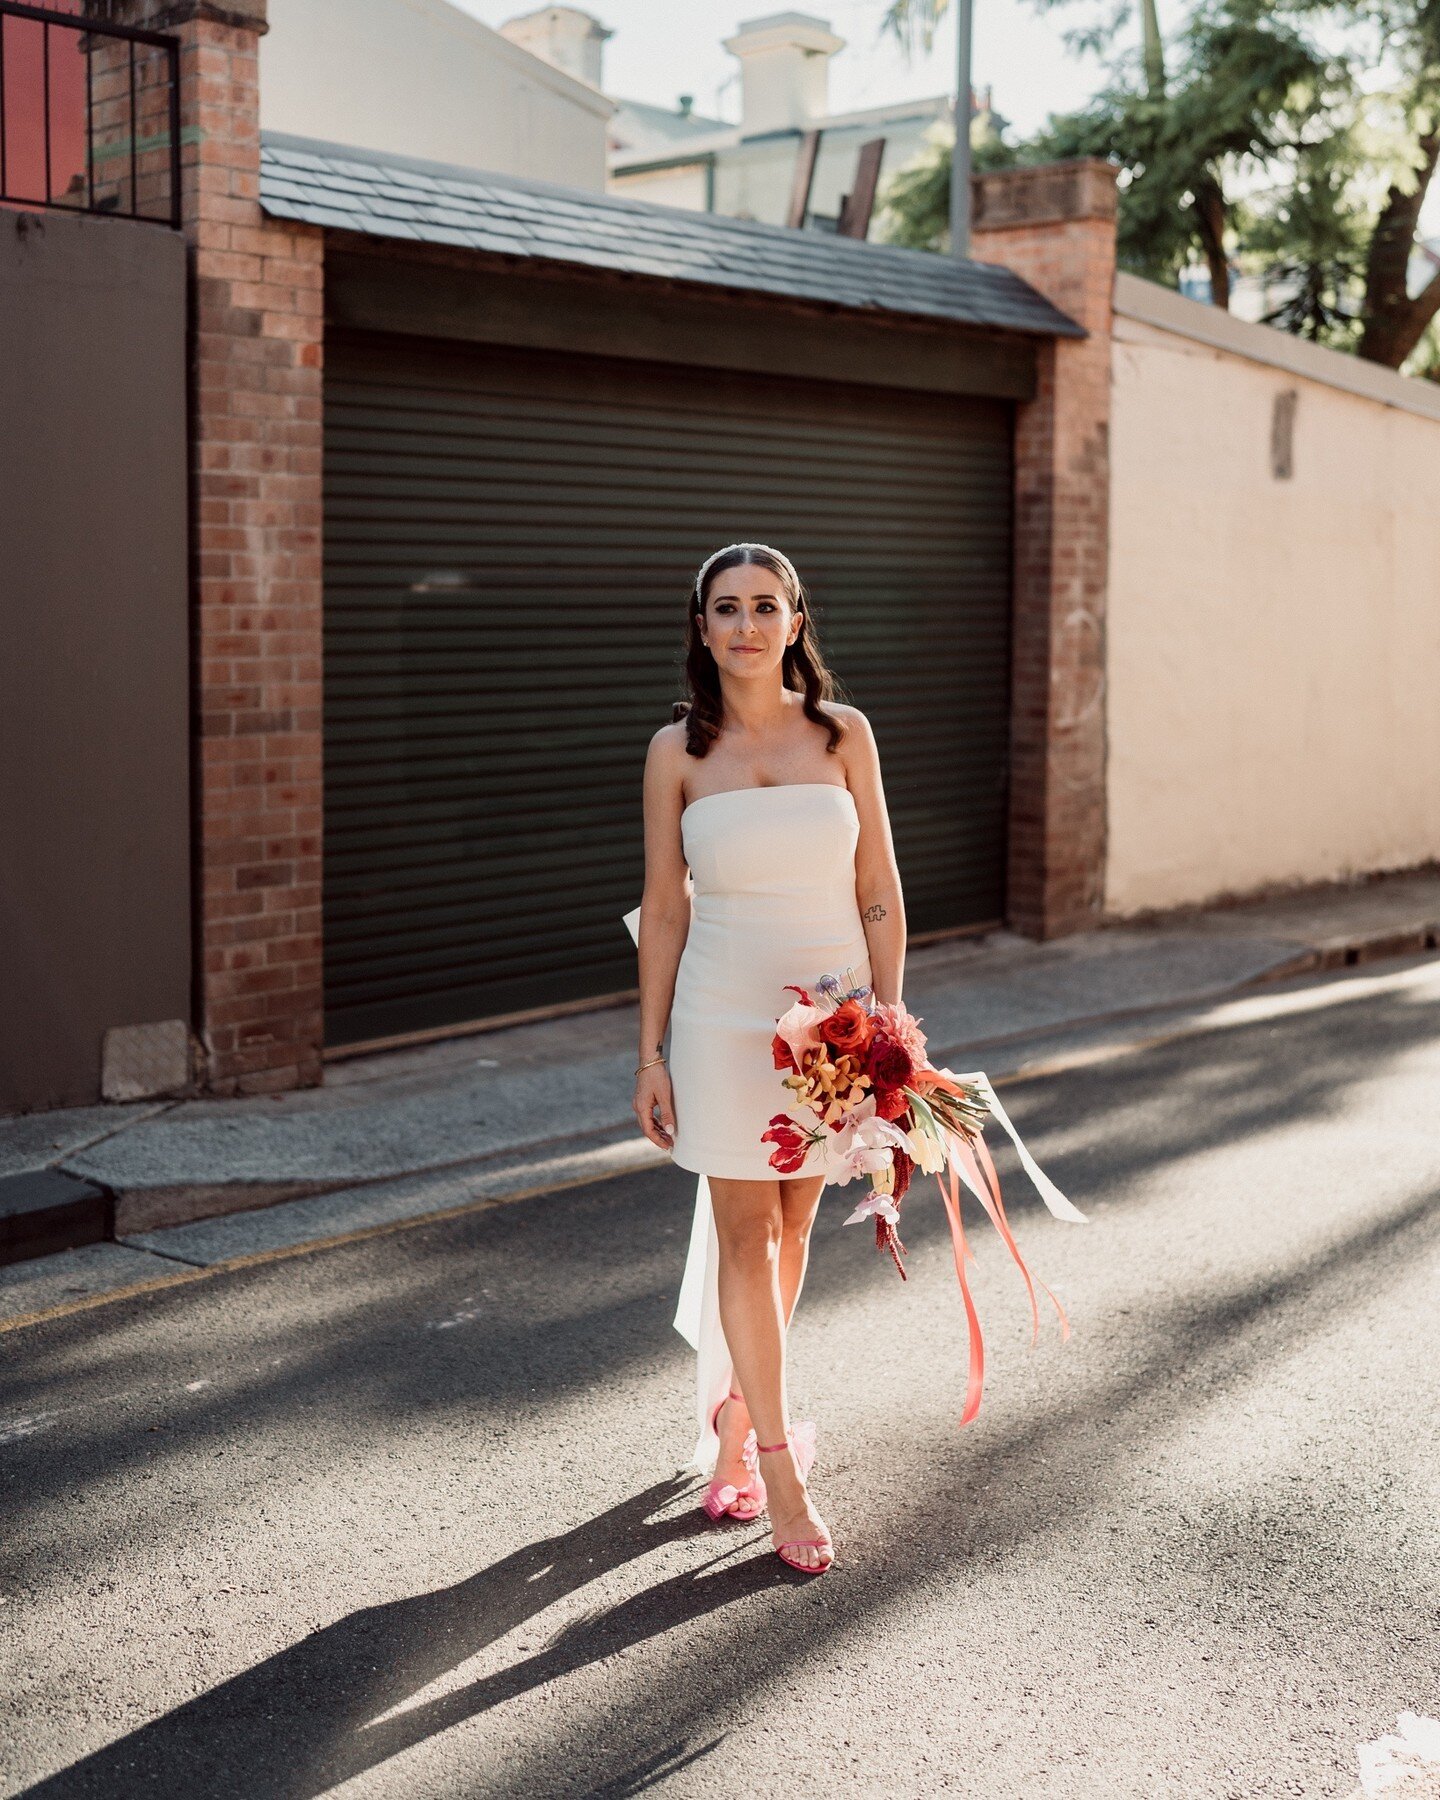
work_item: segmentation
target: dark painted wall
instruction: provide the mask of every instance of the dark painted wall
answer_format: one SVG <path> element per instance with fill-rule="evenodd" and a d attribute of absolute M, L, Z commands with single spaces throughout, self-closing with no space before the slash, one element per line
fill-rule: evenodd
<path fill-rule="evenodd" d="M 97 1100 L 105 1029 L 190 1017 L 190 907 L 184 243 L 166 228 L 94 217 L 0 211 L 0 1112 Z"/>

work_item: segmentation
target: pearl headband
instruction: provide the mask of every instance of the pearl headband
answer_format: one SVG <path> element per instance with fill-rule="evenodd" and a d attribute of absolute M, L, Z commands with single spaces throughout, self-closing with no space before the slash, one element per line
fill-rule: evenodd
<path fill-rule="evenodd" d="M 771 546 L 756 542 L 744 542 L 725 546 L 711 554 L 701 565 L 695 579 L 693 594 L 695 600 L 699 602 L 709 570 L 718 559 L 735 550 L 752 551 L 765 551 L 779 562 L 788 575 L 798 594 L 801 586 L 798 574 L 790 560 L 784 553 Z"/>

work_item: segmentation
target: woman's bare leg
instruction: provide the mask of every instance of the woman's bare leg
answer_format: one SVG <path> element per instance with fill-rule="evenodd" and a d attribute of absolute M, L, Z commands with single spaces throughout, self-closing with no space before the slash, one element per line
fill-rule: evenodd
<path fill-rule="evenodd" d="M 749 1478 L 739 1457 L 746 1411 L 761 1444 L 783 1444 L 789 1419 L 785 1383 L 785 1329 L 803 1278 L 809 1231 L 819 1193 L 784 1196 L 784 1188 L 808 1189 L 810 1183 L 732 1180 L 708 1177 L 719 1246 L 718 1293 L 721 1321 L 734 1367 L 736 1387 L 743 1391 L 747 1405 L 731 1402 L 721 1414 L 721 1456 L 716 1473 L 741 1485 Z M 792 1454 L 766 1454 L 762 1465 L 776 1541 L 819 1535 L 825 1527 L 807 1498 Z M 824 1559 L 819 1551 L 801 1548 L 796 1557 L 817 1567 Z M 782 1288 L 782 1263 L 788 1272 Z"/>
<path fill-rule="evenodd" d="M 784 1315 L 779 1277 L 783 1231 L 783 1216 L 779 1181 L 731 1180 L 708 1177 L 719 1248 L 718 1291 L 721 1321 L 734 1366 L 733 1388 L 744 1391 L 753 1404 L 731 1403 L 721 1415 L 722 1450 L 733 1436 L 735 1457 L 751 1422 L 764 1442 L 779 1440 L 763 1436 L 762 1422 L 783 1436 L 785 1419 L 784 1372 Z"/>
<path fill-rule="evenodd" d="M 783 1322 L 787 1329 L 792 1319 L 808 1262 L 810 1236 L 824 1186 L 823 1177 L 779 1179 L 781 1234 L 778 1263 L 778 1276 Z M 720 1417 L 722 1473 L 727 1478 L 742 1467 L 739 1459 L 740 1449 L 753 1421 L 744 1399 L 734 1400 Z M 741 1386 L 738 1378 L 731 1384 L 738 1392 Z"/>
<path fill-rule="evenodd" d="M 810 1237 L 824 1187 L 824 1177 L 814 1177 L 783 1179 L 779 1182 L 782 1211 L 782 1236 L 779 1277 L 787 1327 L 793 1315 L 808 1264 Z"/>

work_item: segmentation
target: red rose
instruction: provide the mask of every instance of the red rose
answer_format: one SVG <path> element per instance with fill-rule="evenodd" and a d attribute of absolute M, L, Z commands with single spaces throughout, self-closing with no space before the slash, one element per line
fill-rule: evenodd
<path fill-rule="evenodd" d="M 778 1070 L 786 1070 L 800 1072 L 792 1051 L 788 1043 L 778 1033 L 772 1037 L 773 1066 Z"/>
<path fill-rule="evenodd" d="M 864 1068 L 877 1090 L 900 1088 L 910 1082 L 915 1073 L 914 1061 L 904 1046 L 886 1032 L 877 1029 L 868 1047 L 864 1060 Z"/>
<path fill-rule="evenodd" d="M 810 1138 L 784 1113 L 771 1117 L 770 1128 L 761 1135 L 761 1142 L 774 1142 L 778 1148 L 769 1157 L 770 1165 L 785 1175 L 796 1173 L 802 1167 L 810 1146 Z"/>
<path fill-rule="evenodd" d="M 869 1015 L 857 1000 L 848 999 L 818 1023 L 816 1028 L 822 1040 L 840 1055 L 856 1053 L 864 1049 L 870 1042 L 875 1029 Z"/>

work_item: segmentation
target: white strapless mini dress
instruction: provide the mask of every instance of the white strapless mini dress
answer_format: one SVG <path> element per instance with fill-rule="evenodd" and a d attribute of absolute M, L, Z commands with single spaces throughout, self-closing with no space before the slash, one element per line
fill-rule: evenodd
<path fill-rule="evenodd" d="M 718 1308 L 718 1247 L 706 1177 L 777 1180 L 763 1135 L 774 1115 L 787 1111 L 787 1096 L 771 1050 L 776 1021 L 797 999 L 786 984 L 810 988 L 826 972 L 870 985 L 868 947 L 855 893 L 855 854 L 860 827 L 853 797 L 844 785 L 815 782 L 724 790 L 690 802 L 681 813 L 682 843 L 693 884 L 691 925 L 678 967 L 666 1048 L 675 1109 L 674 1163 L 699 1175 L 695 1212 L 674 1325 L 697 1353 L 695 1468 L 706 1475 L 714 1469 L 719 1443 L 709 1421 L 733 1379 Z M 639 907 L 624 917 L 638 945 Z"/>

